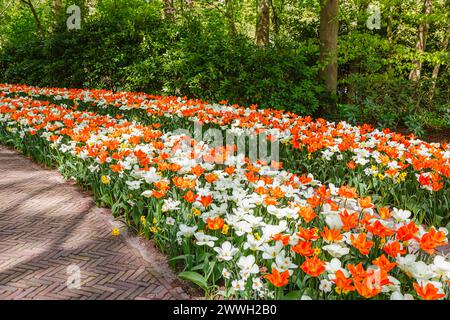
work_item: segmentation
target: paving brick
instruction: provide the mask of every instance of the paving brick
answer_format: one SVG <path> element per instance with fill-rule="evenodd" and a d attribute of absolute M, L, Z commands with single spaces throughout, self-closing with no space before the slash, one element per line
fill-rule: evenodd
<path fill-rule="evenodd" d="M 87 300 L 100 299 L 188 299 L 188 296 L 167 264 L 156 264 L 151 261 L 162 261 L 162 256 L 147 258 L 130 245 L 129 239 L 124 236 L 115 237 L 111 235 L 112 224 L 108 222 L 110 210 L 96 208 L 92 199 L 84 194 L 72 183 L 65 182 L 61 175 L 53 170 L 44 169 L 16 152 L 4 147 L 0 146 L 0 299 L 42 299 L 78 299 Z M 66 283 L 70 275 L 67 268 L 71 265 L 79 266 L 81 274 L 81 289 L 68 289 Z M 161 254 L 151 251 L 153 255 Z"/>

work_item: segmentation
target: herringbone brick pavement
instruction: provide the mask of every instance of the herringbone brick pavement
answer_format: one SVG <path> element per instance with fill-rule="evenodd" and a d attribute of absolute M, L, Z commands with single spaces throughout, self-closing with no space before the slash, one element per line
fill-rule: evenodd
<path fill-rule="evenodd" d="M 110 231 L 119 224 L 113 221 L 109 210 L 96 208 L 91 197 L 82 194 L 76 186 L 66 182 L 56 171 L 43 169 L 29 160 L 15 152 L 0 146 L 0 299 L 185 299 L 190 298 L 181 287 L 178 279 L 169 268 L 163 255 L 145 241 L 129 235 L 124 227 L 121 236 L 113 236 Z M 78 273 L 80 277 L 79 288 L 75 279 Z"/>

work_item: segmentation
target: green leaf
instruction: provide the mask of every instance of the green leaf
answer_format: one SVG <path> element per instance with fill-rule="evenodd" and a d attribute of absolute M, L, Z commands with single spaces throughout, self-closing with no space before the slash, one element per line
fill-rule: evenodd
<path fill-rule="evenodd" d="M 204 264 L 200 264 L 191 268 L 192 271 L 201 270 L 203 270 L 204 266 Z"/>
<path fill-rule="evenodd" d="M 182 279 L 187 280 L 197 285 L 206 291 L 208 287 L 206 279 L 203 276 L 196 272 L 190 271 L 186 271 L 184 272 L 180 272 L 178 276 Z"/>
<path fill-rule="evenodd" d="M 185 260 L 189 257 L 193 255 L 187 254 L 183 255 L 181 255 L 174 257 L 168 260 L 171 261 L 181 260 L 183 259 Z"/>
<path fill-rule="evenodd" d="M 284 295 L 283 299 L 286 300 L 300 300 L 300 299 L 302 295 L 302 291 L 298 290 L 294 291 L 292 291 Z"/>

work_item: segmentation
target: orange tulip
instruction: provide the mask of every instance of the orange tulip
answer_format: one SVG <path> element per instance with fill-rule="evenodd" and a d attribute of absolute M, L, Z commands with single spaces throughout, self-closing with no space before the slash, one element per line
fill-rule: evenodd
<path fill-rule="evenodd" d="M 308 206 L 303 206 L 305 207 L 300 207 L 298 213 L 305 221 L 307 223 L 311 222 L 314 218 L 318 217 L 317 216 L 312 207 Z"/>
<path fill-rule="evenodd" d="M 403 241 L 407 241 L 411 239 L 417 239 L 416 235 L 419 230 L 419 229 L 413 221 L 410 222 L 410 223 L 399 228 L 397 231 L 396 239 L 403 242 Z"/>
<path fill-rule="evenodd" d="M 383 254 L 381 256 L 376 259 L 372 261 L 373 264 L 379 267 L 379 268 L 388 272 L 396 266 L 398 264 L 395 262 L 390 262 L 388 258 Z"/>
<path fill-rule="evenodd" d="M 153 190 L 152 193 L 153 197 L 158 198 L 156 199 L 160 199 L 164 197 L 166 193 L 166 191 L 162 190 Z"/>
<path fill-rule="evenodd" d="M 446 245 L 448 241 L 446 236 L 444 232 L 440 231 L 436 231 L 435 228 L 431 228 L 428 233 L 424 234 L 420 240 L 420 247 L 421 249 L 429 254 L 433 254 L 435 252 L 435 248 Z"/>
<path fill-rule="evenodd" d="M 206 229 L 217 230 L 222 229 L 224 225 L 225 220 L 219 217 L 215 217 L 214 219 L 208 218 L 206 220 L 207 226 L 206 224 Z"/>
<path fill-rule="evenodd" d="M 274 268 L 272 268 L 272 273 L 270 274 L 265 275 L 264 278 L 268 279 L 275 287 L 282 287 L 288 284 L 290 275 L 288 270 L 285 271 L 280 274 L 278 270 Z"/>
<path fill-rule="evenodd" d="M 297 236 L 305 241 L 309 241 L 318 239 L 318 230 L 317 228 L 313 228 L 309 229 L 310 228 L 305 228 L 299 227 L 299 231 L 297 234 Z"/>
<path fill-rule="evenodd" d="M 205 175 L 205 179 L 208 183 L 212 183 L 216 181 L 218 179 L 217 175 L 216 175 L 212 173 Z"/>
<path fill-rule="evenodd" d="M 373 297 L 377 295 L 382 291 L 381 286 L 373 283 L 373 279 L 370 277 L 366 278 L 360 280 L 354 279 L 354 285 L 356 290 L 359 294 L 365 298 L 369 298 Z"/>
<path fill-rule="evenodd" d="M 366 227 L 367 231 L 368 231 L 374 235 L 383 238 L 392 236 L 395 232 L 395 231 L 391 229 L 386 227 L 378 220 L 376 220 L 374 224 L 367 224 Z"/>
<path fill-rule="evenodd" d="M 320 232 L 320 234 L 323 238 L 324 239 L 330 242 L 339 241 L 343 239 L 340 229 L 331 229 L 331 230 L 326 227 L 324 227 L 323 232 Z"/>
<path fill-rule="evenodd" d="M 203 174 L 204 170 L 200 165 L 196 165 L 196 166 L 192 168 L 190 172 L 198 177 L 199 177 Z"/>
<path fill-rule="evenodd" d="M 346 294 L 347 293 L 355 290 L 355 289 L 352 285 L 353 280 L 349 278 L 346 277 L 342 270 L 338 270 L 335 274 L 335 279 L 331 280 L 336 284 L 336 290 L 339 294 L 340 293 L 342 292 Z"/>
<path fill-rule="evenodd" d="M 352 188 L 347 186 L 343 186 L 339 188 L 339 190 L 338 194 L 343 197 L 348 198 L 355 198 L 357 197 L 356 188 Z"/>
<path fill-rule="evenodd" d="M 299 267 L 305 272 L 305 273 L 313 277 L 317 277 L 321 275 L 325 270 L 325 262 L 321 260 L 316 256 L 312 257 L 314 258 L 306 258 L 305 262 Z"/>
<path fill-rule="evenodd" d="M 201 196 L 200 198 L 200 202 L 205 208 L 209 206 L 212 202 L 212 196 L 210 195 L 206 195 L 208 196 Z"/>
<path fill-rule="evenodd" d="M 314 196 L 311 197 L 307 199 L 307 203 L 312 207 L 310 208 L 314 208 L 318 206 L 322 203 L 322 200 L 318 197 L 314 195 Z"/>
<path fill-rule="evenodd" d="M 283 235 L 280 233 L 277 234 L 272 236 L 272 240 L 276 241 L 275 242 L 279 241 L 283 241 L 282 242 L 284 246 L 288 245 L 290 240 L 290 236 L 289 234 Z"/>
<path fill-rule="evenodd" d="M 349 231 L 354 228 L 358 225 L 358 215 L 356 212 L 352 214 L 350 214 L 346 211 L 345 209 L 343 213 L 339 213 L 339 215 L 343 224 L 343 227 L 344 231 Z"/>
<path fill-rule="evenodd" d="M 416 292 L 422 300 L 436 300 L 445 297 L 445 294 L 441 293 L 437 293 L 440 291 L 433 284 L 429 283 L 425 286 L 423 284 L 421 285 L 414 283 L 413 286 Z"/>
<path fill-rule="evenodd" d="M 378 209 L 378 212 L 383 220 L 385 220 L 391 217 L 391 212 L 388 207 L 383 207 Z"/>
<path fill-rule="evenodd" d="M 234 173 L 235 169 L 234 167 L 230 166 L 227 167 L 223 170 L 230 176 Z"/>
<path fill-rule="evenodd" d="M 185 195 L 183 198 L 187 201 L 187 202 L 192 203 L 196 200 L 197 196 L 198 195 L 194 194 L 190 189 Z"/>
<path fill-rule="evenodd" d="M 396 241 L 392 241 L 394 242 L 386 243 L 383 247 L 383 251 L 393 258 L 396 258 L 399 254 L 401 255 L 406 254 L 407 250 L 406 249 L 402 249 L 402 247 L 400 243 Z"/>
<path fill-rule="evenodd" d="M 300 241 L 295 245 L 290 248 L 295 252 L 303 256 L 308 257 L 313 255 L 314 253 L 315 252 L 311 242 Z"/>
<path fill-rule="evenodd" d="M 352 242 L 353 246 L 358 249 L 360 253 L 364 255 L 368 255 L 373 245 L 373 241 L 369 241 L 367 240 L 367 236 L 365 233 L 361 233 L 356 238 L 352 233 L 350 237 Z"/>
<path fill-rule="evenodd" d="M 357 166 L 357 164 L 352 160 L 350 161 L 345 165 L 351 170 L 354 170 Z"/>
<path fill-rule="evenodd" d="M 367 277 L 367 275 L 368 275 L 361 262 L 360 263 L 356 265 L 356 266 L 352 264 L 348 264 L 347 267 L 353 277 L 359 279 Z"/>
<path fill-rule="evenodd" d="M 359 202 L 360 207 L 364 209 L 372 208 L 373 207 L 372 200 L 370 196 L 363 198 L 359 198 L 358 202 Z"/>

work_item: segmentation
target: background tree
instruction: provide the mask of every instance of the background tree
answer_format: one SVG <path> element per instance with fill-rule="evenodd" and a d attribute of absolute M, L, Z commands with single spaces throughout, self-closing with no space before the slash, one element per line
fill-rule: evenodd
<path fill-rule="evenodd" d="M 269 0 L 257 0 L 257 10 L 258 10 L 256 26 L 256 36 L 255 34 L 256 41 L 257 46 L 266 46 L 269 44 L 270 26 L 270 15 Z"/>
<path fill-rule="evenodd" d="M 37 31 L 38 29 L 39 34 L 43 35 L 43 30 L 42 25 L 39 18 L 33 3 L 32 0 L 20 0 L 22 3 L 29 7 L 30 10 L 33 16 L 36 25 Z"/>
<path fill-rule="evenodd" d="M 414 68 L 410 73 L 409 78 L 413 80 L 420 78 L 422 65 L 421 59 L 426 47 L 426 43 L 427 35 L 429 27 L 428 18 L 427 16 L 431 13 L 432 7 L 432 0 L 424 0 L 423 5 L 423 14 L 422 21 L 419 25 L 418 30 L 418 38 L 416 46 L 417 54 L 417 58 L 413 60 Z"/>
<path fill-rule="evenodd" d="M 338 0 L 321 0 L 320 23 L 319 37 L 320 45 L 320 62 L 323 67 L 320 72 L 321 76 L 324 81 L 326 89 L 334 94 L 337 89 L 337 79 L 338 69 L 337 60 L 338 48 L 337 44 L 339 23 L 338 18 Z"/>

